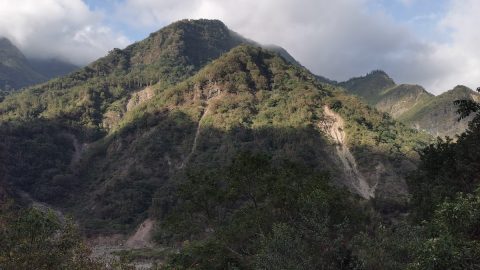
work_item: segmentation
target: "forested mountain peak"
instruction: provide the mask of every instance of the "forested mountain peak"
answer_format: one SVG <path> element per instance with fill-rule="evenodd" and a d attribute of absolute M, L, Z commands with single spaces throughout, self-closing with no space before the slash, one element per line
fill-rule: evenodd
<path fill-rule="evenodd" d="M 391 77 L 383 71 L 379 70 L 374 70 L 366 75 L 361 77 L 352 78 L 344 82 L 339 83 L 339 85 L 349 90 L 354 94 L 364 98 L 369 102 L 369 101 L 377 96 L 379 91 L 395 86 L 395 83 Z"/>

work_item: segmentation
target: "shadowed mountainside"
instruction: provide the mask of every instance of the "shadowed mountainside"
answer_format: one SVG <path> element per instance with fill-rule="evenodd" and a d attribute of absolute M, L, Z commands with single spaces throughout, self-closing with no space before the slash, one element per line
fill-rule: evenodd
<path fill-rule="evenodd" d="M 62 76 L 78 68 L 78 67 L 59 60 L 51 59 L 42 60 L 40 59 L 27 59 L 17 47 L 11 43 L 8 39 L 0 37 L 0 90 L 5 90 L 5 91 L 18 89 L 41 82 L 42 82 L 55 77 Z"/>
<path fill-rule="evenodd" d="M 111 231 L 129 229 L 145 219 L 156 191 L 165 186 L 173 185 L 188 166 L 223 167 L 230 162 L 235 153 L 248 150 L 267 153 L 274 159 L 284 157 L 312 168 L 319 172 L 330 172 L 334 183 L 356 192 L 355 183 L 339 157 L 335 154 L 334 145 L 321 128 L 325 120 L 324 105 L 331 106 L 344 120 L 345 137 L 342 147 L 349 147 L 358 164 L 358 170 L 377 186 L 375 197 L 388 200 L 403 200 L 406 193 L 404 178 L 407 172 L 413 168 L 414 150 L 429 138 L 407 128 L 385 115 L 370 108 L 336 88 L 319 84 L 314 76 L 303 68 L 291 65 L 275 54 L 250 46 L 240 46 L 212 62 L 192 77 L 167 88 L 163 82 L 150 86 L 154 94 L 128 111 L 126 106 L 130 97 L 137 93 L 127 94 L 121 109 L 110 106 L 95 106 L 109 101 L 100 98 L 112 96 L 110 88 L 93 88 L 85 92 L 83 87 L 48 92 L 43 85 L 8 97 L 0 106 L 5 124 L 4 132 L 12 132 L 12 136 L 5 136 L 10 153 L 17 153 L 18 159 L 26 162 L 17 164 L 14 157 L 10 165 L 18 175 L 12 174 L 11 181 L 43 200 L 63 205 L 77 213 L 91 230 L 107 228 Z M 17 125 L 12 119 L 36 119 L 40 115 L 55 122 L 49 131 L 44 129 L 49 126 L 44 123 L 37 126 L 46 133 L 42 138 L 37 131 L 30 131 L 36 124 Z M 52 110 L 59 96 L 51 96 L 55 93 L 73 94 L 79 89 L 73 100 L 77 105 Z M 33 113 L 35 106 L 13 106 L 27 101 L 39 94 L 53 99 Z M 72 169 L 70 159 L 75 156 L 75 144 L 89 143 L 78 163 L 78 167 Z M 42 139 L 46 145 L 52 144 L 56 146 L 49 149 L 51 158 L 36 159 Z M 23 133 L 32 135 L 30 141 L 23 139 L 23 143 L 29 143 L 38 146 L 25 150 L 8 138 L 21 139 Z M 104 118 L 113 115 L 112 109 L 120 111 L 116 120 L 111 120 L 108 130 L 103 126 Z M 37 164 L 38 170 L 29 170 L 29 175 L 21 175 L 24 169 L 18 164 Z M 95 116 L 98 121 L 84 122 L 90 116 Z M 65 134 L 75 134 L 77 142 Z"/>

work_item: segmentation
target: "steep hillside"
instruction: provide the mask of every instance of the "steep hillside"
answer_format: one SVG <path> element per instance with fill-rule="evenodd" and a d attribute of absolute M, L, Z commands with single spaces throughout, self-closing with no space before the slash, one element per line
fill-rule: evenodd
<path fill-rule="evenodd" d="M 466 130 L 468 123 L 472 118 L 469 118 L 458 121 L 458 116 L 453 102 L 458 99 L 466 99 L 477 100 L 480 95 L 465 87 L 459 86 L 452 90 L 436 96 L 428 92 L 422 87 L 418 85 L 411 85 L 407 84 L 397 85 L 383 71 L 374 71 L 363 77 L 355 78 L 339 84 L 350 92 L 362 98 L 371 105 L 383 112 L 387 112 L 395 118 L 403 122 L 413 128 L 427 132 L 434 136 L 448 136 L 452 137 Z"/>
<path fill-rule="evenodd" d="M 18 48 L 5 38 L 0 38 L 0 91 L 7 91 L 17 89 L 45 81 L 49 79 L 67 74 L 78 68 L 74 65 L 59 60 L 51 59 L 27 59 Z"/>
<path fill-rule="evenodd" d="M 369 104 L 374 105 L 379 101 L 379 95 L 382 91 L 395 86 L 395 82 L 385 72 L 378 70 L 371 72 L 365 76 L 353 78 L 345 82 L 340 82 L 338 85 L 347 89 L 352 93 L 356 95 L 365 99 Z"/>
<path fill-rule="evenodd" d="M 234 49 L 183 82 L 167 87 L 161 82 L 132 95 L 146 96 L 141 91 L 152 91 L 152 95 L 127 110 L 129 95 L 123 103 L 114 103 L 122 113 L 117 115 L 116 122 L 111 119 L 113 105 L 102 106 L 110 100 L 100 100 L 111 95 L 107 89 L 91 89 L 82 96 L 82 87 L 62 90 L 41 92 L 45 85 L 8 97 L 1 105 L 4 122 L 2 130 L 9 145 L 8 152 L 18 154 L 8 164 L 11 181 L 41 200 L 65 206 L 80 216 L 90 230 L 107 229 L 111 231 L 128 229 L 147 217 L 153 199 L 157 198 L 168 206 L 175 202 L 165 194 L 186 169 L 192 166 L 216 167 L 221 168 L 229 164 L 236 153 L 249 150 L 267 153 L 275 160 L 285 158 L 305 165 L 319 172 L 330 173 L 334 182 L 366 197 L 376 197 L 395 201 L 406 195 L 406 187 L 403 179 L 407 171 L 413 168 L 414 150 L 429 138 L 409 129 L 336 89 L 319 85 L 315 77 L 304 69 L 290 65 L 278 56 L 254 47 L 245 46 Z M 329 119 L 324 110 L 325 105 L 331 106 L 344 121 L 339 127 L 347 133 L 340 142 L 326 135 Z M 358 172 L 353 177 L 341 151 L 336 154 L 333 149 L 337 143 L 343 149 L 350 148 L 348 158 Z M 107 130 L 102 122 L 84 122 L 85 117 L 95 116 L 101 119 L 110 117 L 111 122 Z M 356 183 L 359 174 L 366 179 L 366 183 L 372 191 L 365 195 Z M 64 101 L 71 112 L 51 109 Z M 57 93 L 74 93 L 79 90 L 70 102 Z M 41 150 L 42 145 L 48 146 L 48 151 Z"/>
<path fill-rule="evenodd" d="M 36 83 L 44 79 L 44 77 L 33 70 L 28 61 L 25 57 L 8 39 L 4 38 L 0 38 L 0 89 L 6 90 L 17 89 L 29 85 Z"/>
<path fill-rule="evenodd" d="M 46 79 L 44 80 L 51 79 L 57 77 L 64 76 L 80 68 L 79 67 L 70 63 L 60 60 L 51 58 L 53 59 L 29 59 L 30 66 L 38 73 L 42 75 Z"/>
<path fill-rule="evenodd" d="M 458 86 L 453 89 L 431 99 L 427 102 L 415 106 L 409 111 L 400 116 L 399 120 L 403 121 L 416 128 L 424 130 L 433 135 L 438 136 L 448 136 L 453 137 L 457 134 L 459 134 L 466 130 L 473 116 L 458 121 L 459 117 L 457 110 L 458 108 L 452 103 L 456 100 L 464 99 L 478 101 L 480 100 L 480 94 L 479 94 L 468 88 L 463 86 Z"/>
<path fill-rule="evenodd" d="M 434 98 L 434 96 L 428 92 L 422 87 L 418 85 L 412 85 L 403 84 L 387 89 L 381 92 L 379 99 L 374 106 L 378 109 L 382 111 L 387 112 L 395 118 L 399 118 L 400 117 L 409 111 L 414 107 L 420 107 Z"/>
<path fill-rule="evenodd" d="M 431 138 L 425 134 L 410 129 L 335 86 L 320 83 L 315 75 L 278 53 L 247 44 L 236 46 L 246 40 L 232 32 L 220 21 L 201 20 L 191 21 L 184 20 L 173 24 L 122 50 L 115 49 L 109 55 L 74 73 L 9 95 L 0 104 L 0 155 L 4 156 L 5 180 L 18 193 L 26 192 L 35 200 L 51 205 L 73 215 L 88 235 L 128 234 L 140 224 L 158 223 L 157 241 L 202 241 L 206 239 L 216 239 L 242 252 L 242 259 L 234 258 L 235 265 L 250 262 L 249 255 L 260 252 L 258 234 L 273 232 L 274 223 L 296 220 L 304 221 L 307 214 L 317 225 L 322 220 L 331 220 L 331 227 L 339 226 L 347 220 L 362 224 L 358 202 L 372 200 L 383 212 L 394 212 L 406 203 L 408 197 L 405 176 L 414 169 L 417 158 L 416 149 L 423 147 Z M 315 209 L 328 209 L 328 219 L 318 216 Z M 137 235 L 151 235 L 152 232 L 141 231 Z M 212 252 L 224 259 L 222 253 Z"/>

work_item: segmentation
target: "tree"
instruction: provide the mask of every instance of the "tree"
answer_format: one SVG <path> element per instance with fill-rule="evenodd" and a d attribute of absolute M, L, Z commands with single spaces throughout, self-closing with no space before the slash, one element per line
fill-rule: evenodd
<path fill-rule="evenodd" d="M 90 250 L 85 246 L 72 221 L 68 219 L 60 221 L 53 212 L 43 212 L 33 208 L 17 211 L 2 209 L 0 215 L 0 235 L 0 269 L 10 270 L 35 269 L 42 270 L 69 269 L 80 270 L 87 269 L 92 270 L 104 268 L 101 264 L 90 258 Z"/>
<path fill-rule="evenodd" d="M 428 239 L 416 250 L 415 261 L 410 265 L 409 269 L 427 270 L 458 269 L 480 269 L 480 189 L 473 194 L 458 194 L 455 199 L 446 201 L 440 205 L 434 214 L 432 221 L 426 225 L 430 232 Z"/>

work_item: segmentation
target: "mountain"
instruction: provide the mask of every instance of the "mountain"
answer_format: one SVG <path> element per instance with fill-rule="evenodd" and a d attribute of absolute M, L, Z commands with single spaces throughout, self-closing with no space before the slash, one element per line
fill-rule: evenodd
<path fill-rule="evenodd" d="M 35 133 L 58 134 L 45 140 L 44 144 L 54 144 L 52 151 L 61 151 L 60 159 L 50 164 L 40 164 L 48 159 L 38 161 L 38 167 L 49 167 L 22 178 L 24 168 L 18 171 L 17 182 L 41 200 L 61 200 L 60 196 L 51 197 L 49 189 L 61 183 L 48 183 L 59 174 L 61 180 L 67 174 L 85 185 L 73 192 L 86 191 L 80 201 L 90 204 L 81 208 L 92 217 L 91 209 L 95 209 L 95 216 L 102 217 L 109 212 L 107 220 L 128 218 L 133 222 L 139 221 L 131 216 L 143 216 L 156 188 L 173 177 L 191 159 L 198 163 L 227 163 L 243 144 L 280 156 L 287 155 L 317 168 L 335 168 L 335 178 L 358 193 L 358 179 L 360 174 L 371 174 L 370 181 L 378 181 L 378 196 L 385 192 L 392 196 L 401 196 L 403 191 L 385 188 L 383 184 L 401 185 L 404 164 L 411 162 L 401 156 L 413 157 L 416 139 L 423 136 L 380 114 L 335 87 L 318 84 L 315 76 L 302 67 L 291 64 L 277 54 L 249 45 L 235 47 L 247 40 L 230 31 L 220 20 L 184 20 L 172 24 L 123 50 L 115 49 L 107 56 L 74 73 L 9 96 L 0 104 L 0 119 L 5 123 L 11 136 L 17 132 L 12 120 L 42 124 L 34 134 L 24 129 L 23 133 L 35 137 Z M 112 202 L 125 200 L 117 197 L 125 190 L 120 188 L 138 177 L 142 178 L 135 188 L 147 193 L 133 196 L 132 208 L 125 213 Z M 328 122 L 342 117 L 345 126 L 339 128 L 349 133 L 349 139 L 332 143 L 325 128 L 330 129 Z M 68 156 L 73 156 L 75 161 L 89 170 L 71 171 Z M 332 150 L 336 144 L 349 144 L 352 153 Z M 324 110 L 325 105 L 334 106 L 336 112 Z M 23 160 L 37 159 L 42 155 L 33 155 Z M 23 164 L 12 161 L 15 168 Z M 31 166 L 32 162 L 25 162 L 24 166 Z M 49 166 L 63 164 L 55 169 Z M 394 158 L 390 162 L 384 155 Z M 80 194 L 64 194 L 76 197 Z M 207 131 L 201 132 L 204 124 Z"/>
<path fill-rule="evenodd" d="M 62 61 L 52 59 L 46 60 L 30 60 L 25 57 L 20 50 L 7 39 L 5 38 L 0 38 L 0 90 L 7 90 L 18 89 L 44 81 L 54 77 L 64 75 L 78 68 L 71 64 L 66 63 Z"/>
<path fill-rule="evenodd" d="M 414 107 L 418 106 L 422 106 L 434 98 L 434 96 L 428 92 L 422 87 L 418 85 L 401 84 L 391 88 L 384 90 L 381 94 L 380 99 L 376 102 L 375 107 L 382 111 L 388 112 L 395 118 L 399 118 L 404 114 L 409 111 Z"/>
<path fill-rule="evenodd" d="M 348 90 L 352 93 L 356 95 L 365 99 L 369 104 L 374 105 L 379 100 L 381 91 L 396 86 L 395 82 L 384 72 L 380 70 L 376 70 L 371 72 L 365 76 L 353 78 L 345 82 L 339 83 L 339 86 L 343 87 Z"/>
<path fill-rule="evenodd" d="M 479 100 L 480 96 L 479 94 L 463 86 L 459 86 L 438 96 L 434 96 L 419 85 L 412 85 L 406 84 L 396 85 L 392 79 L 383 71 L 374 71 L 362 77 L 354 78 L 338 84 L 350 92 L 362 98 L 371 105 L 383 112 L 387 112 L 395 118 L 414 128 L 425 131 L 435 136 L 448 136 L 452 137 L 466 130 L 468 123 L 472 117 L 458 121 L 459 116 L 456 112 L 457 108 L 453 104 L 454 100 L 463 99 Z"/>
<path fill-rule="evenodd" d="M 405 178 L 419 160 L 416 150 L 425 146 L 431 139 L 428 135 L 409 128 L 385 114 L 375 110 L 337 86 L 320 83 L 317 77 L 281 52 L 264 49 L 233 32 L 218 20 L 182 20 L 153 33 L 149 37 L 122 50 L 114 49 L 108 55 L 73 73 L 8 95 L 0 104 L 0 155 L 4 154 L 5 180 L 19 193 L 26 192 L 35 200 L 72 214 L 88 236 L 120 234 L 123 238 L 138 228 L 152 228 L 152 222 L 157 224 L 155 240 L 159 243 L 179 243 L 192 240 L 192 245 L 182 245 L 185 252 L 198 244 L 220 263 L 205 268 L 224 268 L 228 265 L 248 265 L 262 249 L 258 234 L 273 233 L 276 224 L 298 221 L 333 228 L 340 227 L 349 219 L 358 226 L 367 220 L 358 208 L 370 201 L 386 213 L 400 212 L 409 198 Z M 186 254 L 185 268 L 194 264 Z M 201 263 L 214 263 L 209 259 Z"/>
<path fill-rule="evenodd" d="M 53 59 L 29 59 L 30 66 L 38 73 L 42 75 L 47 80 L 49 79 L 66 75 L 78 69 L 79 67 L 70 63 L 60 60 L 52 58 Z"/>
<path fill-rule="evenodd" d="M 30 66 L 28 61 L 25 57 L 9 40 L 5 38 L 0 38 L 0 89 L 6 90 L 11 89 L 15 89 L 23 87 L 27 85 L 36 83 L 44 79 L 42 75 L 39 74 Z"/>
<path fill-rule="evenodd" d="M 436 136 L 448 136 L 453 137 L 457 134 L 459 134 L 467 129 L 468 123 L 472 120 L 473 116 L 458 121 L 459 115 L 457 112 L 457 107 L 452 103 L 456 100 L 461 100 L 463 99 L 476 101 L 480 101 L 480 94 L 464 86 L 456 86 L 455 88 L 430 99 L 426 102 L 413 107 L 411 110 L 401 115 L 399 119 L 415 127 L 426 131 Z"/>

